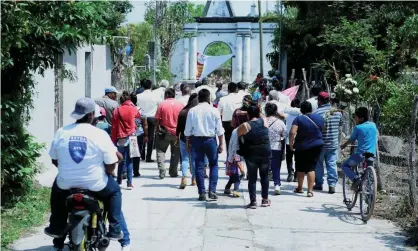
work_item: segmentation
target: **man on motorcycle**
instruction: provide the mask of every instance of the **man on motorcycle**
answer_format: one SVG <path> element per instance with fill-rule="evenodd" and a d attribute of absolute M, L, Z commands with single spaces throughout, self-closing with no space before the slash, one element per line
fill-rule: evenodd
<path fill-rule="evenodd" d="M 114 179 L 109 176 L 114 170 L 117 163 L 121 161 L 122 157 L 106 132 L 92 125 L 95 115 L 95 103 L 93 99 L 87 98 L 81 98 L 76 102 L 75 109 L 70 116 L 75 119 L 75 123 L 65 126 L 57 131 L 50 150 L 49 154 L 52 159 L 52 163 L 58 168 L 58 174 L 52 188 L 50 201 L 51 207 L 50 227 L 45 228 L 45 233 L 54 238 L 54 250 L 62 250 L 66 236 L 63 232 L 67 224 L 68 211 L 66 207 L 66 199 L 70 194 L 70 188 L 77 188 L 90 190 L 94 196 L 102 201 L 108 211 L 109 229 L 107 236 L 109 239 L 118 240 L 122 246 L 122 250 L 130 250 L 129 245 L 130 243 L 129 234 L 123 214 L 121 210 L 122 196 L 119 186 Z"/>

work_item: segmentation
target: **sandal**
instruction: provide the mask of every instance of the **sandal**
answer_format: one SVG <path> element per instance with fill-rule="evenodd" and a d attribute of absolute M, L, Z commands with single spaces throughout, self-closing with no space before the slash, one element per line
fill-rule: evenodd
<path fill-rule="evenodd" d="M 303 194 L 301 193 L 303 193 L 303 189 L 300 189 L 300 190 L 297 188 L 296 188 L 292 191 L 295 193 Z"/>
<path fill-rule="evenodd" d="M 313 197 L 314 196 L 313 192 L 307 192 L 307 197 Z"/>

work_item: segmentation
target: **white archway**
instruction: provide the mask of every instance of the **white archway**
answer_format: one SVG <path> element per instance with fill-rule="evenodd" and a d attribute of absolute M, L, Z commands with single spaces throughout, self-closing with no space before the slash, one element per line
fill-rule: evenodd
<path fill-rule="evenodd" d="M 255 5 L 252 5 L 248 12 L 253 15 L 237 17 L 234 15 L 229 1 L 208 1 L 205 8 L 204 17 L 195 18 L 196 22 L 194 23 L 185 24 L 184 29 L 186 35 L 176 45 L 171 61 L 171 68 L 175 81 L 186 81 L 191 82 L 196 81 L 197 65 L 197 53 L 204 53 L 205 49 L 212 43 L 220 41 L 225 43 L 230 47 L 231 52 L 234 56 L 232 60 L 232 81 L 238 82 L 239 81 L 252 82 L 260 71 L 260 51 L 259 28 L 258 17 L 254 15 Z M 265 55 L 273 50 L 270 43 L 273 39 L 276 24 L 272 23 L 263 23 L 263 54 Z M 264 67 L 263 72 L 265 76 L 271 68 L 269 61 L 264 57 L 263 65 Z"/>

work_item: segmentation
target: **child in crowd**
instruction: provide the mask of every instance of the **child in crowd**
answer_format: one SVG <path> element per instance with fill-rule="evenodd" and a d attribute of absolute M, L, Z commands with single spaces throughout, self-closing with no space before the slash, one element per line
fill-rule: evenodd
<path fill-rule="evenodd" d="M 238 190 L 239 190 L 240 182 L 241 178 L 240 174 L 243 173 L 243 168 L 242 158 L 236 153 L 239 149 L 239 138 L 237 133 L 238 127 L 232 132 L 228 150 L 227 157 L 226 169 L 226 173 L 230 178 L 225 188 L 224 193 L 228 195 L 233 195 L 233 197 L 240 197 Z M 234 190 L 232 194 L 231 192 L 231 187 L 234 183 Z"/>

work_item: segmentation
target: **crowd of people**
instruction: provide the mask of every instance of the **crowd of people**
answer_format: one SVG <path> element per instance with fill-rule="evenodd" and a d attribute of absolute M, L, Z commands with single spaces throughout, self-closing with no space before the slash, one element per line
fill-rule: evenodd
<path fill-rule="evenodd" d="M 355 111 L 356 126 L 350 139 L 340 146 L 340 128 L 344 122 L 342 111 L 332 107 L 329 93 L 317 88 L 312 89 L 312 98 L 305 101 L 291 99 L 282 92 L 283 88 L 281 80 L 274 77 L 270 83 L 259 75 L 253 84 L 256 90 L 250 95 L 247 83 L 228 83 L 226 92 L 222 82 L 213 87 L 204 80 L 195 84 L 194 88 L 186 83 L 177 84 L 172 88 L 166 80 L 162 80 L 158 88 L 154 88 L 151 80 L 143 80 L 140 87 L 133 94 L 125 91 L 121 93 L 113 87 L 106 88 L 104 97 L 95 100 L 84 98 L 78 100 L 72 115 L 76 122 L 59 130 L 51 146 L 50 155 L 59 172 L 51 194 L 51 214 L 50 226 L 44 231 L 55 238 L 54 243 L 58 250 L 63 245 L 59 231 L 65 227 L 65 216 L 60 211 L 65 205 L 65 195 L 70 187 L 81 187 L 93 191 L 109 205 L 110 238 L 119 240 L 123 250 L 129 250 L 129 233 L 121 209 L 121 195 L 119 187 L 126 178 L 126 190 L 134 189 L 132 178 L 140 176 L 140 161 L 153 163 L 152 154 L 155 148 L 159 179 L 164 179 L 166 175 L 165 157 L 169 146 L 171 155 L 168 174 L 172 177 L 178 177 L 179 163 L 181 172 L 180 189 L 184 189 L 189 185 L 196 186 L 200 202 L 217 200 L 217 187 L 219 170 L 218 155 L 226 151 L 225 170 L 230 179 L 224 189 L 224 194 L 240 197 L 239 187 L 242 179 L 247 178 L 250 201 L 246 208 L 254 209 L 258 206 L 256 196 L 256 183 L 259 175 L 261 184 L 261 207 L 270 207 L 269 184 L 273 180 L 275 196 L 281 194 L 281 162 L 286 161 L 288 176 L 286 182 L 298 182 L 293 192 L 303 194 L 303 182 L 306 175 L 308 184 L 307 197 L 314 197 L 314 190 L 323 190 L 324 176 L 324 161 L 327 172 L 328 193 L 333 194 L 338 181 L 337 162 L 339 148 L 357 140 L 357 152 L 343 164 L 342 169 L 353 182 L 353 190 L 361 183 L 350 168 L 364 160 L 363 152 L 376 153 L 377 130 L 375 124 L 369 121 L 367 108 L 361 107 Z M 209 179 L 209 188 L 205 189 L 205 178 Z M 94 171 L 83 174 L 89 168 Z"/>

